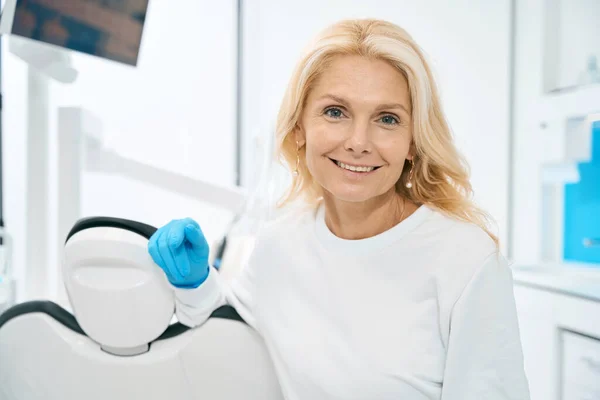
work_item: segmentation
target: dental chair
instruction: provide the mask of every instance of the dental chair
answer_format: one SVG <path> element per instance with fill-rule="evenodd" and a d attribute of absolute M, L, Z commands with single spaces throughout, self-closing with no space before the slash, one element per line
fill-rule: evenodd
<path fill-rule="evenodd" d="M 174 293 L 161 269 L 154 264 L 147 251 L 147 243 L 156 228 L 129 220 L 99 217 L 79 220 L 69 234 L 64 248 L 63 275 L 73 314 L 51 301 L 33 301 L 15 305 L 0 315 L 0 400 L 133 400 L 193 400 L 197 399 L 224 400 L 278 400 L 283 399 L 273 366 L 262 340 L 231 307 L 226 306 L 216 310 L 208 321 L 201 326 L 190 329 L 178 323 L 171 324 L 175 306 Z"/>

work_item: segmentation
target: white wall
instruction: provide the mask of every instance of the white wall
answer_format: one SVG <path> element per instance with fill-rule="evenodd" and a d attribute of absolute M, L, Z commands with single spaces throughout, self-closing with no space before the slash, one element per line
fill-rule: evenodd
<path fill-rule="evenodd" d="M 406 28 L 431 58 L 439 78 L 444 105 L 459 145 L 471 164 L 476 200 L 490 212 L 498 222 L 502 242 L 506 244 L 508 211 L 509 50 L 510 1 L 462 0 L 448 2 L 440 0 L 415 1 L 389 0 L 332 0 L 321 2 L 316 0 L 296 1 L 256 0 L 245 7 L 245 77 L 244 94 L 245 161 L 252 160 L 253 136 L 272 134 L 279 104 L 293 67 L 307 41 L 321 29 L 337 20 L 350 17 L 374 17 L 388 19 Z M 248 169 L 243 181 L 250 182 L 252 178 Z"/>
<path fill-rule="evenodd" d="M 514 121 L 515 125 L 514 138 L 514 178 L 512 185 L 514 201 L 510 216 L 513 229 L 511 244 L 513 260 L 518 264 L 536 264 L 542 262 L 542 198 L 541 169 L 549 152 L 547 145 L 556 141 L 549 140 L 549 136 L 564 133 L 567 118 L 600 112 L 600 87 L 596 86 L 583 87 L 577 90 L 545 96 L 543 79 L 544 73 L 544 17 L 546 0 L 517 0 L 515 88 Z"/>

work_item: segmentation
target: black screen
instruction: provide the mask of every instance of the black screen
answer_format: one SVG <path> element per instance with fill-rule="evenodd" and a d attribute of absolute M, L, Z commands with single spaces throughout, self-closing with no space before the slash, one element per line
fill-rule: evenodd
<path fill-rule="evenodd" d="M 80 52 L 131 65 L 137 65 L 143 30 L 149 0 L 17 0 L 13 24 L 11 33 L 17 35 Z"/>

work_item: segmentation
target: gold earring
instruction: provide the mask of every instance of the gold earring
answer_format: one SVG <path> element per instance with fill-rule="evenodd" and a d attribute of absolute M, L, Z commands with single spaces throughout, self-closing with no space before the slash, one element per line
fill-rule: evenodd
<path fill-rule="evenodd" d="M 406 188 L 411 189 L 413 186 L 412 181 L 413 177 L 414 163 L 412 160 L 409 160 L 411 164 L 411 168 L 410 170 L 408 179 L 405 185 Z"/>
<path fill-rule="evenodd" d="M 296 141 L 297 147 L 297 156 L 295 169 L 293 171 L 293 175 L 298 177 L 299 171 L 298 171 L 300 159 L 300 154 L 299 149 L 300 151 L 300 146 L 298 141 Z"/>

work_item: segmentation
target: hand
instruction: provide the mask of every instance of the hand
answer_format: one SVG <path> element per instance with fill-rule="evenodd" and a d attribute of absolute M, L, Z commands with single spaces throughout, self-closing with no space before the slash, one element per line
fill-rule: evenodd
<path fill-rule="evenodd" d="M 209 247 L 199 225 L 190 218 L 174 220 L 157 230 L 149 240 L 148 250 L 153 260 L 165 273 L 170 283 L 174 286 L 182 288 L 195 288 L 201 285 L 206 279 L 209 273 L 208 257 L 209 253 Z"/>

